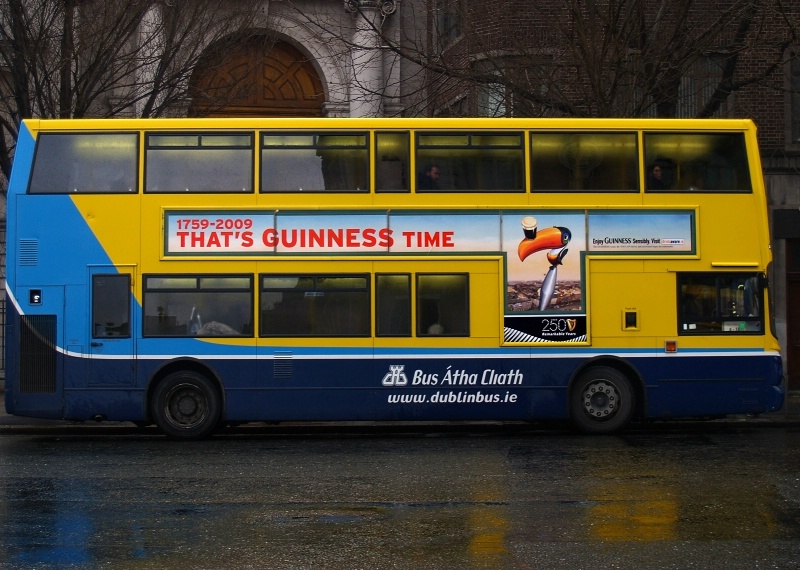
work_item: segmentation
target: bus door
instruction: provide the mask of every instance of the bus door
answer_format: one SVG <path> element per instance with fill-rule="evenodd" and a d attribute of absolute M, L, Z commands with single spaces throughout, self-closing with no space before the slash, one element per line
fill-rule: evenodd
<path fill-rule="evenodd" d="M 135 275 L 134 266 L 98 266 L 90 268 L 89 343 L 89 353 L 88 384 L 93 385 L 114 386 L 133 385 L 135 378 L 135 318 L 133 288 Z"/>

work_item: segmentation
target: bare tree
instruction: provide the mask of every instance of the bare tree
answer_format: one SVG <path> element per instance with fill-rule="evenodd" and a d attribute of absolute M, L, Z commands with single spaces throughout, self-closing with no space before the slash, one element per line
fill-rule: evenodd
<path fill-rule="evenodd" d="M 407 19 L 422 22 L 426 30 L 405 26 L 397 36 L 376 28 L 383 38 L 382 46 L 414 66 L 425 79 L 419 83 L 426 94 L 427 108 L 406 110 L 420 114 L 546 116 L 613 116 L 706 117 L 736 113 L 729 105 L 731 93 L 772 85 L 790 47 L 800 20 L 800 6 L 793 0 L 570 0 L 563 2 L 536 0 L 522 3 L 509 0 L 403 0 L 402 9 L 415 15 Z M 335 35 L 336 31 L 311 14 L 307 22 Z M 367 20 L 370 2 L 352 2 Z M 347 44 L 349 34 L 338 39 Z"/>
<path fill-rule="evenodd" d="M 262 13 L 258 3 L 245 1 L 195 0 L 131 0 L 123 3 L 100 0 L 0 0 L 0 173 L 7 179 L 10 173 L 14 145 L 21 119 L 29 117 L 154 117 L 184 112 L 191 97 L 189 87 L 192 74 L 200 65 L 224 65 L 232 46 L 250 32 L 266 39 L 255 24 Z M 235 89 L 217 89 L 213 97 L 206 96 L 203 101 L 205 108 L 221 105 Z"/>

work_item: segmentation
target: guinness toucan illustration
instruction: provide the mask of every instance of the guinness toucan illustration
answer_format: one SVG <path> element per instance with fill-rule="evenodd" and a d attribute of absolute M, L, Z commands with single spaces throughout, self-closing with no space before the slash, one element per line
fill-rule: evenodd
<path fill-rule="evenodd" d="M 567 246 L 572 237 L 569 228 L 557 226 L 546 228 L 539 230 L 536 218 L 532 216 L 525 216 L 521 222 L 523 227 L 524 237 L 518 247 L 518 254 L 521 261 L 523 261 L 532 254 L 544 250 L 549 250 L 546 256 L 550 266 L 541 286 L 539 300 L 539 311 L 546 310 L 550 303 L 555 292 L 558 266 L 562 264 L 564 258 L 568 251 Z"/>

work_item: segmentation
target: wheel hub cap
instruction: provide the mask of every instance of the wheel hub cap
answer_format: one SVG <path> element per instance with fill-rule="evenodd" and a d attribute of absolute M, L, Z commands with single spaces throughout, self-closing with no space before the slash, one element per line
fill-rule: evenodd
<path fill-rule="evenodd" d="M 167 400 L 167 406 L 169 415 L 173 422 L 184 427 L 190 427 L 196 425 L 204 419 L 207 409 L 203 395 L 191 386 L 182 386 L 175 389 Z"/>
<path fill-rule="evenodd" d="M 619 397 L 619 393 L 614 385 L 604 380 L 599 380 L 588 385 L 583 394 L 584 411 L 590 416 L 597 419 L 605 419 L 613 417 L 616 413 L 618 409 Z"/>

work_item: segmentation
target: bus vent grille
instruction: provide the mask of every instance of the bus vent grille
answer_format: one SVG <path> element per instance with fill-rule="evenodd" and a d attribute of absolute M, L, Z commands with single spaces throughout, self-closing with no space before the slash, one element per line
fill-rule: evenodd
<path fill-rule="evenodd" d="M 290 380 L 293 376 L 293 369 L 292 352 L 275 352 L 273 360 L 273 377 L 277 380 Z"/>
<path fill-rule="evenodd" d="M 39 244 L 37 239 L 20 239 L 19 244 L 19 264 L 23 266 L 34 266 L 38 265 L 39 253 Z"/>
<path fill-rule="evenodd" d="M 22 317 L 22 324 L 20 332 L 20 393 L 54 393 L 56 389 L 57 354 L 56 349 L 56 327 L 57 319 L 56 315 L 31 315 Z"/>

